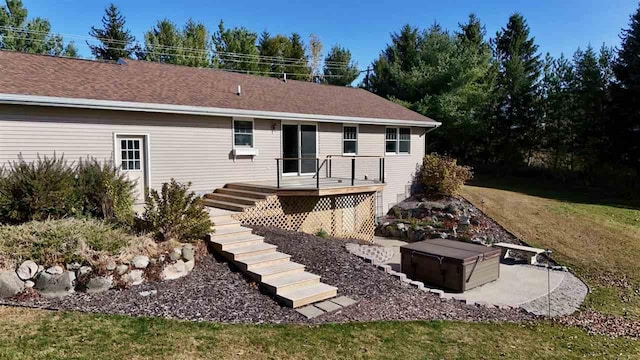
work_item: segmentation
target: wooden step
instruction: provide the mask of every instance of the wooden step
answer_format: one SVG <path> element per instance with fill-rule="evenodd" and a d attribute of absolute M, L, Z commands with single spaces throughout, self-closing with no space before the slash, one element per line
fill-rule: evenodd
<path fill-rule="evenodd" d="M 242 236 L 222 238 L 214 240 L 210 240 L 212 244 L 214 249 L 218 251 L 226 251 L 231 249 L 235 247 L 239 247 L 257 244 L 263 242 L 264 238 L 260 236 L 251 233 L 247 235 L 243 234 Z"/>
<path fill-rule="evenodd" d="M 251 270 L 266 266 L 287 262 L 289 262 L 291 256 L 290 255 L 275 251 L 269 253 L 243 258 L 237 261 L 237 265 L 244 271 Z"/>
<path fill-rule="evenodd" d="M 234 247 L 222 252 L 227 255 L 228 255 L 231 260 L 238 261 L 247 258 L 260 255 L 276 252 L 277 246 L 263 242 L 259 243 L 245 246 Z"/>
<path fill-rule="evenodd" d="M 241 223 L 238 221 L 229 217 L 227 220 L 227 218 L 219 220 L 217 219 L 212 220 L 212 224 L 215 232 L 215 229 L 219 231 L 225 229 L 237 228 L 241 226 Z"/>
<path fill-rule="evenodd" d="M 277 299 L 285 305 L 294 308 L 296 308 L 337 296 L 337 288 L 323 283 L 318 283 L 300 287 L 285 291 L 277 295 Z"/>
<path fill-rule="evenodd" d="M 272 265 L 259 267 L 248 271 L 247 274 L 258 281 L 262 282 L 266 281 L 275 277 L 283 276 L 300 272 L 304 272 L 304 265 L 290 261 Z"/>
<path fill-rule="evenodd" d="M 219 239 L 234 237 L 239 236 L 245 236 L 251 233 L 252 229 L 242 226 L 237 227 L 229 228 L 224 228 L 216 230 L 211 234 L 211 241 L 215 242 Z"/>
<path fill-rule="evenodd" d="M 266 290 L 273 294 L 281 294 L 290 290 L 297 288 L 319 283 L 321 278 L 320 276 L 305 271 L 293 274 L 275 277 L 264 282 L 262 284 Z"/>
<path fill-rule="evenodd" d="M 231 195 L 219 193 L 209 193 L 205 195 L 206 200 L 207 199 L 225 202 L 236 204 L 249 205 L 254 205 L 258 199 Z"/>
<path fill-rule="evenodd" d="M 251 184 L 241 183 L 229 183 L 224 186 L 224 188 L 242 190 L 256 192 L 272 194 L 276 192 L 277 189 L 275 187 L 267 186 L 263 186 Z"/>
<path fill-rule="evenodd" d="M 203 201 L 204 205 L 207 206 L 211 207 L 224 209 L 239 212 L 243 211 L 247 208 L 251 207 L 251 205 L 247 205 L 231 203 L 222 201 L 208 199 L 204 198 Z"/>
<path fill-rule="evenodd" d="M 228 195 L 239 196 L 247 198 L 262 199 L 266 199 L 271 193 L 258 192 L 254 191 L 244 190 L 229 188 L 219 188 L 214 191 L 215 193 L 219 193 Z"/>

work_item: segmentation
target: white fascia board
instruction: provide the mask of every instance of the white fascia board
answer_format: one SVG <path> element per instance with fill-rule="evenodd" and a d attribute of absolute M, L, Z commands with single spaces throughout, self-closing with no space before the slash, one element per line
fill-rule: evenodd
<path fill-rule="evenodd" d="M 402 120 L 324 115 L 281 112 L 222 108 L 164 104 L 118 101 L 72 98 L 26 95 L 8 94 L 0 93 L 0 104 L 29 105 L 109 110 L 167 113 L 213 116 L 258 118 L 267 119 L 298 121 L 333 122 L 382 125 L 399 125 L 430 128 L 440 126 L 441 122 L 431 121 Z"/>

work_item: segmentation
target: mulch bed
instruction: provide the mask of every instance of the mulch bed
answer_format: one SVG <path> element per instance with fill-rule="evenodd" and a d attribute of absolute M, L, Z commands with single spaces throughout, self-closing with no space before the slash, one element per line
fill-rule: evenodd
<path fill-rule="evenodd" d="M 520 310 L 500 310 L 466 305 L 455 301 L 442 301 L 437 296 L 403 285 L 400 281 L 347 252 L 343 246 L 348 240 L 336 239 L 326 239 L 310 235 L 270 228 L 255 227 L 255 232 L 264 236 L 267 242 L 277 245 L 281 251 L 292 255 L 292 260 L 306 265 L 308 271 L 322 276 L 322 281 L 338 287 L 339 295 L 345 295 L 358 300 L 356 304 L 336 312 L 323 315 L 309 321 L 292 309 L 280 306 L 269 296 L 261 293 L 255 283 L 249 281 L 239 272 L 233 271 L 226 262 L 211 255 L 199 256 L 195 270 L 185 277 L 174 281 L 152 282 L 126 289 L 109 291 L 98 294 L 78 293 L 72 296 L 54 299 L 30 296 L 3 302 L 7 304 L 47 308 L 52 309 L 140 316 L 153 316 L 196 321 L 212 321 L 230 323 L 309 323 L 388 320 L 447 319 L 473 321 L 518 321 L 536 319 Z M 157 290 L 156 295 L 142 296 L 139 292 Z"/>

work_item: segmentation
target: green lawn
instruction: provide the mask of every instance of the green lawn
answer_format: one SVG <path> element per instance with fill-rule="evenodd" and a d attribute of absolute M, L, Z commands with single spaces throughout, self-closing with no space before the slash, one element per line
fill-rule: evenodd
<path fill-rule="evenodd" d="M 640 349 L 640 342 L 628 339 L 588 335 L 582 330 L 541 323 L 529 325 L 451 322 L 391 322 L 339 324 L 316 326 L 281 325 L 227 325 L 147 318 L 50 312 L 38 310 L 0 307 L 0 359 L 53 359 L 64 358 L 87 359 L 124 359 L 159 358 L 165 359 L 234 358 L 243 359 L 378 358 L 435 359 L 536 359 L 606 358 L 625 359 L 637 358 Z"/>
<path fill-rule="evenodd" d="M 575 270 L 593 290 L 587 301 L 587 306 L 597 311 L 640 319 L 640 243 L 640 206 L 626 199 L 595 192 L 571 191 L 561 186 L 544 186 L 520 180 L 504 179 L 490 181 L 486 180 L 463 189 L 464 196 L 503 226 L 531 245 L 553 249 L 555 259 Z"/>

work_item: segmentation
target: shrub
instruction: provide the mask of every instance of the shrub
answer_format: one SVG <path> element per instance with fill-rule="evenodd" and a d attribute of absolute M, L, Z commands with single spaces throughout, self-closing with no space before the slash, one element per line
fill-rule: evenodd
<path fill-rule="evenodd" d="M 328 238 L 329 236 L 328 232 L 325 230 L 321 228 L 317 231 L 316 230 L 315 236 L 317 236 L 323 238 Z"/>
<path fill-rule="evenodd" d="M 420 174 L 420 178 L 427 194 L 434 194 L 450 196 L 457 195 L 464 183 L 472 179 L 473 175 L 470 167 L 457 165 L 457 160 L 436 154 L 425 155 L 423 161 L 423 165 Z"/>
<path fill-rule="evenodd" d="M 28 259 L 45 266 L 62 265 L 72 262 L 76 262 L 94 265 L 100 264 L 105 257 L 118 257 L 122 260 L 130 258 L 132 254 L 144 254 L 153 255 L 156 246 L 151 240 L 130 235 L 124 230 L 102 221 L 91 219 L 62 219 L 60 220 L 34 221 L 18 225 L 8 225 L 0 226 L 0 258 L 13 259 L 15 264 Z"/>
<path fill-rule="evenodd" d="M 108 162 L 102 164 L 95 159 L 90 158 L 85 160 L 81 160 L 76 168 L 77 176 L 75 187 L 75 195 L 78 200 L 82 213 L 86 215 L 111 221 L 131 226 L 134 220 L 133 203 L 134 205 L 133 191 L 135 187 L 135 183 L 131 181 L 115 167 Z"/>
<path fill-rule="evenodd" d="M 73 169 L 67 163 L 63 157 L 57 157 L 54 153 L 53 157 L 38 157 L 37 161 L 25 162 L 20 154 L 18 161 L 10 162 L 8 170 L 4 171 L 0 185 L 0 222 L 7 223 L 20 223 L 33 220 L 55 219 L 76 213 L 77 209 L 73 189 L 75 179 Z"/>
<path fill-rule="evenodd" d="M 177 182 L 171 178 L 171 182 L 163 184 L 160 193 L 153 189 L 149 192 L 146 202 L 145 212 L 143 217 L 150 231 L 154 233 L 157 239 L 162 241 L 171 239 L 181 241 L 188 241 L 200 239 L 210 232 L 211 228 L 211 222 L 208 213 L 205 211 L 202 199 L 193 192 L 189 192 L 190 183 L 185 185 Z"/>

